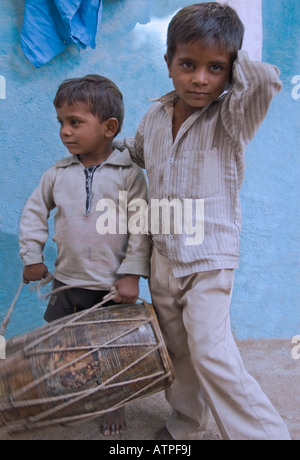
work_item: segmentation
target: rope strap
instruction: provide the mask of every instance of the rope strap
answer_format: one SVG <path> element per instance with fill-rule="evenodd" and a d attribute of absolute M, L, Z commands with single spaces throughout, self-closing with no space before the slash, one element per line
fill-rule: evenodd
<path fill-rule="evenodd" d="M 24 284 L 23 280 L 20 285 L 16 295 L 13 301 L 5 318 L 1 326 L 0 331 L 0 335 L 4 336 L 4 333 L 7 326 L 9 322 L 13 311 L 18 299 Z"/>
<path fill-rule="evenodd" d="M 45 295 L 41 295 L 40 288 L 50 283 L 54 278 L 52 274 L 48 273 L 47 277 L 38 282 L 36 286 L 31 287 L 31 290 L 36 290 L 41 297 L 47 298 L 53 295 L 55 295 L 62 291 L 75 288 L 80 288 L 87 289 L 92 287 L 89 285 L 67 285 L 56 289 Z M 23 287 L 25 283 L 22 281 L 20 285 L 16 295 L 2 324 L 0 328 L 0 335 L 3 337 L 7 326 L 9 322 L 14 309 Z M 109 288 L 110 292 L 103 298 L 103 301 L 95 306 L 95 308 L 101 306 L 107 302 L 114 299 L 117 293 L 117 289 L 114 285 L 104 284 L 103 285 L 99 285 L 99 289 L 108 290 Z M 148 303 L 145 300 L 138 297 L 138 300 L 140 300 L 144 303 Z"/>

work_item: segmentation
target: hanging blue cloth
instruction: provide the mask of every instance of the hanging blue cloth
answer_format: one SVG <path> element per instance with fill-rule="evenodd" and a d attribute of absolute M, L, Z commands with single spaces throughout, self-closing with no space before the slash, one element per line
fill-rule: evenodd
<path fill-rule="evenodd" d="M 25 0 L 25 9 L 23 26 L 21 36 L 21 46 L 24 53 L 35 67 L 39 68 L 63 51 L 70 45 L 75 43 L 84 49 L 88 46 L 93 49 L 96 47 L 96 36 L 101 19 L 102 13 L 102 0 Z"/>

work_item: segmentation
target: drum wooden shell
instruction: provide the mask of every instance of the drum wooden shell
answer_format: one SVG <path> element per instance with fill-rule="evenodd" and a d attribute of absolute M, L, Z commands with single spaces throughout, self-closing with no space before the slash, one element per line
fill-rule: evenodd
<path fill-rule="evenodd" d="M 6 360 L 0 361 L 0 431 L 13 432 L 78 421 L 82 421 L 99 416 L 111 410 L 121 407 L 128 402 L 156 393 L 168 387 L 173 381 L 173 370 L 152 305 L 144 303 L 133 305 L 121 305 L 84 311 L 54 322 L 27 334 L 8 341 Z"/>

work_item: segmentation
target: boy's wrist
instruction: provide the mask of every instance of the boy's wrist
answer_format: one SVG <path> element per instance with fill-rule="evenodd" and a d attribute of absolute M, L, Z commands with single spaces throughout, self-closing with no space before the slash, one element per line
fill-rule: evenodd
<path fill-rule="evenodd" d="M 140 279 L 140 275 L 132 274 L 126 274 L 125 273 L 124 278 L 128 278 L 129 277 L 133 279 L 133 280 L 135 279 L 139 280 Z"/>
<path fill-rule="evenodd" d="M 141 277 L 149 277 L 150 273 L 150 267 L 149 258 L 147 255 L 143 256 L 134 256 L 136 255 L 128 256 L 128 255 L 121 264 L 119 270 L 118 268 L 117 274 L 123 276 L 128 275 L 132 275 Z"/>
<path fill-rule="evenodd" d="M 21 253 L 21 257 L 25 266 L 33 265 L 37 264 L 42 263 L 44 262 L 44 258 L 43 253 L 40 246 L 34 246 L 22 251 Z"/>
<path fill-rule="evenodd" d="M 23 280 L 25 284 L 29 284 L 30 282 L 39 281 L 46 278 L 48 274 L 48 270 L 47 266 L 43 263 L 36 263 L 38 264 L 25 265 L 23 271 Z"/>
<path fill-rule="evenodd" d="M 113 285 L 117 288 L 117 293 L 114 299 L 116 303 L 125 303 L 132 304 L 136 303 L 138 297 L 139 291 L 139 281 L 140 275 L 130 274 L 126 274 Z"/>

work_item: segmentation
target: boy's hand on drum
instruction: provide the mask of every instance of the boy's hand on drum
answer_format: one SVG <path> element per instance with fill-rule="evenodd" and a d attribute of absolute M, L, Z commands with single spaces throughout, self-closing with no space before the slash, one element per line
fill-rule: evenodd
<path fill-rule="evenodd" d="M 39 264 L 34 264 L 25 266 L 23 270 L 23 281 L 25 284 L 29 284 L 31 282 L 35 281 L 39 281 L 46 278 L 48 274 L 48 270 L 47 266 L 43 263 L 37 263 Z"/>
<path fill-rule="evenodd" d="M 134 275 L 128 274 L 130 275 L 126 275 L 115 283 L 113 284 L 117 289 L 117 293 L 113 300 L 117 303 L 135 304 L 137 300 L 139 293 L 139 281 L 140 275 Z"/>

